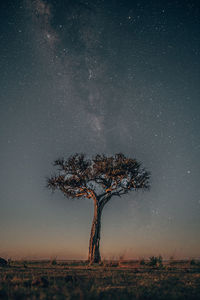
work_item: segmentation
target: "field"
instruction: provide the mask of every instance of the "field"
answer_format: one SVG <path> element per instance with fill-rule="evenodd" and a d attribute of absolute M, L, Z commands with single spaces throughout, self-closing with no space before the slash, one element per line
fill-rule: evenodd
<path fill-rule="evenodd" d="M 155 300 L 160 299 L 160 300 L 181 299 L 196 300 L 200 299 L 200 263 L 193 261 L 170 261 L 158 263 L 159 262 L 131 261 L 104 261 L 102 265 L 90 266 L 85 262 L 55 261 L 13 261 L 6 267 L 0 267 L 0 299 L 14 299 L 18 300 L 25 299 L 61 299 L 79 299 L 84 300 L 107 299 L 122 300 L 131 299 L 146 300 L 151 299 Z"/>

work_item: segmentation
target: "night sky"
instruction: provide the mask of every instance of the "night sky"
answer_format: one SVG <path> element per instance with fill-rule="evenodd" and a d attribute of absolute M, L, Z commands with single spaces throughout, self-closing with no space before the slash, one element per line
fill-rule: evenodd
<path fill-rule="evenodd" d="M 126 258 L 137 258 L 160 254 L 167 258 L 173 256 L 177 258 L 200 257 L 200 191 L 199 187 L 200 167 L 200 104 L 199 100 L 200 90 L 200 4 L 198 0 L 172 0 L 168 1 L 148 0 L 129 1 L 125 0 L 43 0 L 7 1 L 0 2 L 0 167 L 0 256 L 16 258 L 46 258 L 53 257 L 71 259 L 87 259 L 90 229 L 93 215 L 93 201 L 87 199 L 71 200 L 66 198 L 59 192 L 52 194 L 46 187 L 46 177 L 55 172 L 52 163 L 58 157 L 67 157 L 77 152 L 83 152 L 90 156 L 100 152 L 109 155 L 121 152 L 130 157 L 138 159 L 151 173 L 151 191 L 131 193 L 120 198 L 112 198 L 104 209 L 102 219 L 101 251 L 102 257 L 111 258 L 122 256 Z"/>

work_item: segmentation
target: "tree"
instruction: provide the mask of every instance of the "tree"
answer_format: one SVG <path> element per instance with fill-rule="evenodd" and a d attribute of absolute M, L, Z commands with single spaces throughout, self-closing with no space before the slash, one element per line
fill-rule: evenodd
<path fill-rule="evenodd" d="M 87 159 L 84 154 L 76 154 L 70 157 L 66 160 L 62 159 L 55 160 L 54 166 L 58 167 L 57 174 L 47 179 L 47 186 L 54 191 L 57 189 L 61 191 L 66 197 L 75 198 L 84 198 L 93 199 L 94 205 L 94 214 L 91 231 L 89 245 L 89 252 L 88 259 L 90 263 L 99 263 L 101 260 L 99 248 L 100 240 L 101 218 L 102 211 L 104 207 L 113 196 L 121 196 L 128 193 L 130 191 L 134 191 L 140 189 L 145 189 L 149 188 L 149 181 L 150 173 L 146 171 L 136 159 L 127 158 L 123 154 L 119 153 L 109 157 L 104 155 L 97 155 L 91 159 Z"/>

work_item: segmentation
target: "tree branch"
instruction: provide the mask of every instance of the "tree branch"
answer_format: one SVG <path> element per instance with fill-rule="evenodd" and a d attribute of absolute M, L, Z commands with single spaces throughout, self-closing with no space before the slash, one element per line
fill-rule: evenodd
<path fill-rule="evenodd" d="M 109 194 L 106 194 L 108 195 L 104 197 L 99 203 L 99 204 L 102 210 L 103 208 L 107 202 L 111 199 L 112 196 L 110 192 Z"/>
<path fill-rule="evenodd" d="M 120 196 L 129 192 L 130 191 L 138 189 L 145 189 L 149 187 L 149 181 L 150 173 L 141 168 L 141 164 L 134 159 L 127 158 L 122 154 L 120 153 L 110 157 L 103 155 L 96 155 L 93 159 L 87 160 L 84 154 L 76 154 L 68 158 L 67 160 L 59 159 L 54 162 L 54 166 L 58 166 L 59 170 L 58 174 L 47 179 L 47 186 L 53 190 L 53 191 L 57 189 L 61 190 L 65 196 L 74 198 L 75 197 L 83 197 L 92 198 L 96 204 L 104 206 L 109 201 L 112 196 Z"/>

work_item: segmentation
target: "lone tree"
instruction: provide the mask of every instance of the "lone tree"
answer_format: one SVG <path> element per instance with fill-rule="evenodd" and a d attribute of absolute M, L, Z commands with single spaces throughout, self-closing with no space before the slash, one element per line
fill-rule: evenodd
<path fill-rule="evenodd" d="M 94 203 L 94 214 L 90 236 L 88 261 L 91 263 L 99 263 L 101 260 L 99 248 L 100 240 L 101 216 L 103 208 L 113 196 L 121 196 L 128 193 L 130 191 L 134 191 L 140 189 L 145 189 L 149 188 L 149 181 L 150 173 L 146 171 L 136 159 L 127 158 L 123 154 L 119 153 L 109 157 L 104 155 L 97 155 L 91 159 L 87 159 L 84 154 L 76 154 L 66 159 L 59 159 L 54 161 L 54 166 L 58 167 L 58 171 L 57 174 L 47 179 L 47 186 L 54 191 L 57 189 L 61 191 L 66 197 L 77 198 L 92 198 Z"/>

